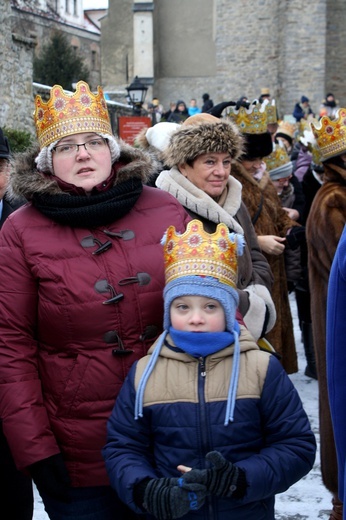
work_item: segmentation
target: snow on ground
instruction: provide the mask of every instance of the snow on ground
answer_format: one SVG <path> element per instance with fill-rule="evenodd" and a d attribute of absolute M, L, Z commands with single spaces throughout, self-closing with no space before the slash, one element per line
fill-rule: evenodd
<path fill-rule="evenodd" d="M 290 298 L 298 357 L 299 368 L 299 372 L 290 376 L 291 379 L 298 391 L 303 402 L 304 407 L 309 417 L 312 428 L 316 436 L 318 447 L 316 459 L 314 466 L 310 473 L 290 488 L 284 493 L 277 495 L 276 500 L 276 520 L 316 520 L 318 519 L 327 520 L 329 514 L 331 509 L 331 496 L 322 483 L 320 469 L 319 440 L 318 405 L 318 386 L 316 381 L 305 376 L 304 372 L 306 364 L 297 317 L 297 310 L 294 297 L 291 293 Z M 47 520 L 48 517 L 44 510 L 43 503 L 35 487 L 35 501 L 34 520 Z"/>

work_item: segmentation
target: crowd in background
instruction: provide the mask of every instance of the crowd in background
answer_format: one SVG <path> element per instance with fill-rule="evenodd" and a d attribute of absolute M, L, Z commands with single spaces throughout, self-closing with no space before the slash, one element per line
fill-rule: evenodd
<path fill-rule="evenodd" d="M 315 455 L 315 440 L 297 393 L 287 376 L 298 370 L 289 295 L 294 293 L 306 359 L 305 376 L 319 381 L 322 482 L 332 494 L 331 520 L 343 520 L 345 442 L 343 433 L 346 420 L 339 404 L 344 391 L 343 312 L 345 270 L 343 254 L 345 239 L 340 240 L 346 219 L 346 112 L 330 92 L 315 111 L 304 93 L 291 112 L 282 119 L 267 87 L 254 102 L 245 95 L 215 105 L 208 93 L 187 103 L 180 98 L 165 110 L 157 97 L 145 106 L 153 124 L 141 131 L 132 147 L 113 135 L 101 87 L 94 95 L 85 82 L 79 82 L 72 96 L 56 85 L 47 104 L 38 95 L 35 100 L 36 146 L 12 157 L 8 138 L 0 132 L 0 253 L 2 297 L 0 304 L 1 335 L 0 340 L 0 481 L 16 520 L 32 520 L 32 479 L 35 483 L 51 520 L 86 520 L 137 519 L 148 513 L 160 520 L 203 517 L 210 509 L 222 520 L 232 511 L 234 518 L 274 519 L 274 498 L 311 470 Z M 213 241 L 225 249 L 211 270 L 208 259 Z M 233 250 L 226 263 L 225 250 Z M 202 321 L 212 328 L 199 329 Z"/>

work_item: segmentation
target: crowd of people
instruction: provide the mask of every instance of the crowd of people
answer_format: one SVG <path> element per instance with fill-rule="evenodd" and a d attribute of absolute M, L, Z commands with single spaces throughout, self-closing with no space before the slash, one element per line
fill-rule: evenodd
<path fill-rule="evenodd" d="M 327 94 L 316 117 L 305 95 L 294 107 L 291 121 L 280 120 L 268 87 L 262 89 L 259 98 L 251 102 L 246 96 L 215 105 L 207 92 L 200 107 L 193 97 L 188 106 L 181 98 L 165 112 L 157 97 L 148 106 L 153 126 L 143 129 L 132 146 L 114 136 L 101 86 L 94 94 L 82 80 L 71 95 L 55 84 L 47 101 L 37 95 L 33 111 L 38 142 L 24 153 L 12 155 L 7 137 L 0 131 L 0 252 L 2 297 L 0 301 L 0 481 L 15 520 L 32 520 L 33 510 L 32 480 L 37 487 L 50 520 L 109 520 L 197 518 L 274 520 L 275 495 L 286 490 L 310 471 L 315 459 L 316 441 L 298 394 L 288 376 L 298 370 L 289 295 L 294 291 L 306 360 L 305 375 L 319 382 L 322 479 L 333 498 L 330 520 L 343 519 L 345 441 L 343 431 L 342 399 L 344 392 L 342 336 L 345 271 L 344 267 L 346 200 L 346 114 L 332 94 Z"/>

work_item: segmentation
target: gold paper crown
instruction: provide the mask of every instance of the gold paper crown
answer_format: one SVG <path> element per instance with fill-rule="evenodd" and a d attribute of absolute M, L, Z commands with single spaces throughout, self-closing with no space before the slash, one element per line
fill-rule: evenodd
<path fill-rule="evenodd" d="M 180 235 L 176 233 L 174 226 L 170 226 L 165 234 L 164 252 L 165 272 L 166 284 L 181 277 L 197 275 L 205 277 L 210 276 L 218 279 L 218 281 L 235 288 L 237 280 L 237 255 L 240 245 L 238 242 L 239 235 L 231 235 L 228 228 L 224 223 L 218 224 L 216 231 L 211 234 L 204 231 L 202 223 L 198 220 L 193 220 L 188 223 L 186 231 Z"/>
<path fill-rule="evenodd" d="M 112 135 L 112 131 L 106 103 L 104 97 L 102 88 L 99 85 L 97 94 L 93 94 L 90 90 L 88 84 L 83 81 L 78 81 L 75 94 L 68 94 L 58 85 L 54 85 L 50 92 L 50 99 L 45 103 L 39 95 L 35 97 L 35 107 L 34 118 L 40 149 L 66 136 L 78 133 L 91 132 L 108 134 Z"/>
<path fill-rule="evenodd" d="M 251 104 L 249 108 L 247 109 L 241 106 L 238 110 L 233 107 L 230 107 L 229 117 L 232 119 L 239 128 L 242 133 L 253 134 L 261 134 L 267 132 L 267 116 L 266 105 L 261 104 L 257 102 L 256 104 Z"/>
<path fill-rule="evenodd" d="M 316 139 L 317 145 L 321 155 L 321 161 L 331 158 L 346 152 L 346 108 L 340 108 L 336 114 L 335 119 L 330 120 L 328 116 L 324 116 L 320 119 L 318 127 L 311 123 L 311 129 Z"/>
<path fill-rule="evenodd" d="M 273 147 L 273 152 L 269 155 L 263 158 L 263 160 L 267 167 L 267 171 L 270 172 L 290 162 L 290 159 L 284 146 L 279 143 L 275 143 Z"/>
<path fill-rule="evenodd" d="M 275 101 L 274 99 L 270 102 L 265 103 L 267 100 L 264 101 L 264 102 L 266 105 L 267 120 L 267 124 L 273 124 L 277 123 L 277 113 Z"/>
<path fill-rule="evenodd" d="M 287 121 L 282 121 L 281 123 L 280 121 L 278 128 L 277 133 L 281 133 L 289 136 L 293 140 L 297 131 L 297 129 L 296 125 Z"/>

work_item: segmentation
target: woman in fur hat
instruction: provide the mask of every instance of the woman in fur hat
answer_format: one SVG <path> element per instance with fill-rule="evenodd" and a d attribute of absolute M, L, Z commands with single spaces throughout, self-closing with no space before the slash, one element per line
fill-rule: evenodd
<path fill-rule="evenodd" d="M 102 89 L 93 95 L 86 83 L 81 81 L 72 95 L 65 93 L 59 84 L 52 87 L 50 99 L 45 103 L 39 95 L 35 102 L 35 122 L 40 146 L 18 158 L 10 179 L 12 193 L 26 198 L 29 202 L 7 218 L 0 235 L 1 294 L 0 305 L 1 336 L 0 341 L 0 418 L 17 467 L 33 477 L 50 519 L 129 520 L 133 518 L 111 489 L 101 453 L 106 437 L 106 423 L 123 382 L 133 362 L 146 354 L 153 340 L 162 331 L 164 270 L 160 240 L 165 230 L 174 222 L 182 233 L 190 218 L 174 197 L 144 185 L 154 167 L 149 156 L 114 138 Z"/>
<path fill-rule="evenodd" d="M 276 314 L 270 292 L 272 284 L 272 273 L 266 260 L 260 250 L 251 220 L 242 200 L 240 183 L 231 176 L 232 163 L 242 152 L 242 138 L 236 126 L 228 121 L 222 121 L 209 114 L 203 113 L 190 117 L 172 134 L 168 145 L 162 154 L 162 160 L 169 170 L 162 171 L 156 181 L 156 185 L 161 189 L 174 195 L 188 211 L 191 216 L 202 221 L 207 232 L 213 232 L 220 221 L 226 224 L 230 230 L 244 235 L 246 244 L 245 252 L 240 261 L 237 287 L 239 294 L 239 309 L 246 325 L 256 340 L 272 328 L 275 322 Z"/>

